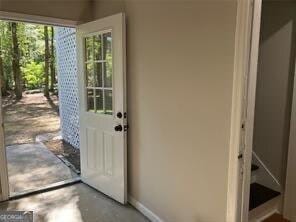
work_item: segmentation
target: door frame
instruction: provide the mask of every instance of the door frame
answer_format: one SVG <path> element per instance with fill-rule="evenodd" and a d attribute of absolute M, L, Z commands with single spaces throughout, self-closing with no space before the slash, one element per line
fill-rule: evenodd
<path fill-rule="evenodd" d="M 79 25 L 79 22 L 72 20 L 60 19 L 51 17 L 31 15 L 29 14 L 16 13 L 12 12 L 0 11 L 0 20 L 4 20 L 20 22 L 34 23 L 48 25 L 64 27 L 75 28 Z M 0 180 L 1 184 L 0 191 L 1 189 L 0 197 L 0 201 L 4 201 L 9 199 L 9 185 L 7 165 L 7 161 L 5 141 L 4 128 L 3 118 L 2 105 L 2 96 L 0 96 L 0 122 L 1 126 L 0 131 Z"/>
<path fill-rule="evenodd" d="M 231 127 L 230 142 L 228 184 L 226 221 L 233 222 L 248 222 L 248 208 L 250 187 L 251 175 L 252 148 L 253 138 L 254 119 L 256 88 L 259 44 L 261 17 L 262 0 L 245 0 L 237 2 L 237 17 L 235 41 L 235 50 L 233 83 L 232 102 Z M 237 158 L 241 155 L 242 158 Z"/>
<path fill-rule="evenodd" d="M 294 136 L 296 133 L 296 63 L 295 65 L 294 76 L 293 85 L 292 102 L 291 109 L 290 126 L 289 139 L 288 146 L 287 161 L 285 186 L 283 196 L 283 215 L 285 219 L 294 220 L 293 215 L 294 215 L 293 211 L 294 209 L 290 207 L 289 206 L 293 204 L 293 200 L 292 195 L 294 198 L 295 190 L 294 188 L 293 190 L 293 182 L 295 181 L 291 181 L 291 175 L 295 166 L 295 165 L 292 164 L 293 160 L 292 158 L 295 157 L 296 153 L 296 141 Z"/>

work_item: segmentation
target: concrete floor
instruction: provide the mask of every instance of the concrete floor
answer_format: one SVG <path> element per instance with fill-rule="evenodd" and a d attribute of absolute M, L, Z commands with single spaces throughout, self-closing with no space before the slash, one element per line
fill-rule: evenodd
<path fill-rule="evenodd" d="M 11 210 L 34 211 L 34 222 L 63 222 L 67 221 L 72 222 L 149 222 L 149 220 L 131 206 L 129 205 L 124 206 L 112 200 L 106 196 L 82 183 L 51 191 L 40 194 L 34 195 L 16 200 L 0 203 L 0 210 Z"/>
<path fill-rule="evenodd" d="M 78 177 L 79 176 L 69 168 L 58 158 L 52 153 L 41 143 L 32 143 L 30 144 L 20 144 L 8 146 L 6 150 L 7 154 L 8 170 L 9 181 L 10 191 L 10 195 L 16 194 L 34 189 L 38 189 L 51 184 Z"/>

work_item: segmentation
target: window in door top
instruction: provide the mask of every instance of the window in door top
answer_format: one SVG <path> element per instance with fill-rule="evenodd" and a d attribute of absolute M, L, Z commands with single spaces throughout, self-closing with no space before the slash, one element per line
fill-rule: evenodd
<path fill-rule="evenodd" d="M 96 113 L 112 115 L 113 113 L 113 83 L 112 48 L 112 33 L 109 31 L 104 33 L 91 36 L 85 37 L 85 73 L 86 87 L 87 107 L 87 111 Z"/>

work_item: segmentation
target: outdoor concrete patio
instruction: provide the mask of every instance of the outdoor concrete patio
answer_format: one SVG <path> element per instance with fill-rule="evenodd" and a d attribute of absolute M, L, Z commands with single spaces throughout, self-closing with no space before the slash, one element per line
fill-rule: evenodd
<path fill-rule="evenodd" d="M 41 143 L 30 143 L 28 144 L 19 144 L 15 145 L 7 146 L 7 154 L 8 170 L 10 191 L 10 195 L 20 193 L 34 189 L 38 189 L 52 184 L 66 180 L 73 179 L 79 176 L 69 168 L 58 158 L 52 153 Z"/>

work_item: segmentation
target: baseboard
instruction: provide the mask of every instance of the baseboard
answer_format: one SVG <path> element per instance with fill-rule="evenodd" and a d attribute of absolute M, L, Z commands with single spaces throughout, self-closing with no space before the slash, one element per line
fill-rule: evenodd
<path fill-rule="evenodd" d="M 140 212 L 144 215 L 152 222 L 165 222 L 160 218 L 154 213 L 138 201 L 133 198 L 134 197 L 129 196 L 128 198 L 128 202 Z"/>

